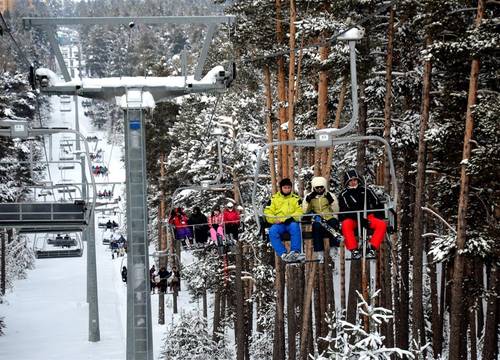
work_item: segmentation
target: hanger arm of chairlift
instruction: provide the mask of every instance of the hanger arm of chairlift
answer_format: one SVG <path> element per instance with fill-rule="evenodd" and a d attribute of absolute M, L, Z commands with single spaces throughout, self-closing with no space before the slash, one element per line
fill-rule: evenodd
<path fill-rule="evenodd" d="M 259 148 L 257 152 L 257 161 L 254 174 L 254 183 L 252 191 L 252 206 L 254 210 L 254 214 L 257 224 L 259 224 L 259 207 L 257 203 L 257 190 L 261 164 L 262 160 L 262 156 L 266 150 L 272 146 L 289 145 L 297 147 L 328 147 L 324 145 L 318 146 L 318 139 L 307 139 L 305 140 L 294 140 L 278 141 L 266 144 Z M 374 141 L 382 143 L 384 145 L 387 152 L 387 158 L 389 162 L 389 166 L 392 183 L 392 192 L 394 208 L 397 208 L 398 200 L 398 187 L 391 147 L 389 143 L 384 138 L 377 136 L 367 135 L 369 136 L 353 136 L 337 138 L 330 136 L 329 147 L 337 145 L 362 142 L 363 141 Z"/>

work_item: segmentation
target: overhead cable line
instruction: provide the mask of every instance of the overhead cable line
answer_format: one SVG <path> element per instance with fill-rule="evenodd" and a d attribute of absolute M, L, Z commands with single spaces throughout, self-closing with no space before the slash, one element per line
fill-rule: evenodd
<path fill-rule="evenodd" d="M 17 49 L 19 55 L 26 65 L 30 68 L 33 66 L 33 63 L 29 61 L 27 57 L 22 49 L 17 42 L 12 34 L 12 33 L 4 18 L 2 13 L 0 11 L 0 29 L 7 33 Z"/>

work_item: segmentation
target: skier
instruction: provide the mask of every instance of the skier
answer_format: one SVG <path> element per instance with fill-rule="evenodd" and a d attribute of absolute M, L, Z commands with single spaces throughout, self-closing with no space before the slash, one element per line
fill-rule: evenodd
<path fill-rule="evenodd" d="M 151 293 L 153 294 L 155 293 L 156 283 L 155 284 L 156 270 L 155 265 L 152 265 L 149 272 L 150 272 L 150 281 Z"/>
<path fill-rule="evenodd" d="M 303 212 L 301 205 L 301 200 L 299 196 L 292 192 L 292 183 L 290 179 L 285 178 L 280 181 L 279 185 L 280 191 L 276 193 L 272 196 L 264 210 L 264 214 L 267 222 L 271 224 L 269 231 L 269 237 L 272 245 L 277 255 L 281 257 L 284 262 L 291 262 L 302 261 L 304 256 L 301 252 L 301 232 L 299 222 Z M 281 235 L 289 232 L 291 241 L 290 251 L 288 254 L 284 245 L 281 240 Z"/>
<path fill-rule="evenodd" d="M 160 293 L 165 293 L 167 288 L 167 280 L 170 276 L 170 274 L 167 269 L 163 266 L 159 269 L 158 276 L 160 277 L 159 288 Z"/>
<path fill-rule="evenodd" d="M 123 266 L 121 273 L 122 279 L 123 282 L 127 283 L 127 270 L 126 266 Z"/>
<path fill-rule="evenodd" d="M 233 202 L 228 202 L 225 209 L 223 213 L 224 222 L 226 235 L 231 235 L 235 241 L 238 241 L 238 232 L 240 224 L 240 215 L 239 211 L 234 208 Z"/>
<path fill-rule="evenodd" d="M 312 227 L 313 246 L 316 258 L 321 260 L 324 247 L 323 238 L 328 236 L 331 249 L 340 245 L 341 240 L 340 233 L 336 236 L 324 228 L 329 227 L 339 231 L 339 222 L 336 214 L 339 210 L 339 204 L 335 194 L 328 191 L 328 185 L 327 180 L 323 177 L 313 177 L 311 183 L 311 192 L 305 196 L 302 206 L 304 213 L 310 213 L 315 214 L 312 218 L 313 222 Z"/>
<path fill-rule="evenodd" d="M 384 215 L 383 211 L 372 211 L 378 209 L 382 209 L 383 207 L 373 190 L 367 187 L 365 193 L 365 187 L 355 169 L 350 169 L 344 173 L 344 184 L 345 188 L 339 196 L 339 203 L 340 211 L 339 218 L 341 222 L 341 227 L 345 242 L 346 248 L 351 251 L 351 259 L 360 259 L 362 256 L 362 249 L 358 249 L 358 243 L 355 236 L 355 231 L 358 225 L 358 216 L 363 227 L 373 229 L 374 233 L 369 241 L 371 245 L 367 249 L 366 257 L 374 257 L 382 242 L 385 235 L 387 225 L 384 220 Z M 365 207 L 365 197 L 366 199 L 367 219 L 363 218 L 363 211 Z"/>
<path fill-rule="evenodd" d="M 223 240 L 224 236 L 224 232 L 223 225 L 224 219 L 223 215 L 220 211 L 220 209 L 217 205 L 216 207 L 214 207 L 208 220 L 210 228 L 210 235 L 212 243 L 217 244 Z"/>
<path fill-rule="evenodd" d="M 197 244 L 202 245 L 207 242 L 209 229 L 207 217 L 202 213 L 200 207 L 194 207 L 193 212 L 189 218 L 188 224 L 192 226 L 193 231 L 194 235 L 194 240 Z"/>

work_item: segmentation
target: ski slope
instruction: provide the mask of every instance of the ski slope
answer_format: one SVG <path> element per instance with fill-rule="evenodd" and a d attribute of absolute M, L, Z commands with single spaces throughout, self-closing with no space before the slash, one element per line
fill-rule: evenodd
<path fill-rule="evenodd" d="M 5 335 L 0 337 L 0 360 L 59 360 L 63 359 L 82 360 L 122 360 L 126 358 L 126 287 L 121 278 L 121 267 L 126 264 L 126 257 L 112 258 L 108 246 L 102 245 L 103 229 L 98 229 L 96 220 L 96 237 L 100 338 L 99 342 L 88 342 L 88 305 L 86 299 L 86 248 L 81 258 L 37 259 L 34 270 L 28 272 L 27 279 L 17 281 L 12 292 L 6 294 L 4 303 L 0 305 L 0 316 L 5 317 L 6 326 Z M 109 136 L 106 130 L 98 131 L 92 127 L 90 120 L 84 116 L 84 110 L 79 97 L 78 102 L 80 129 L 84 136 L 97 136 L 100 140 L 99 147 L 103 149 L 105 162 L 109 169 L 109 181 L 123 182 L 125 178 L 124 166 L 120 159 L 122 155 L 121 146 L 108 144 L 106 140 Z M 74 128 L 75 106 L 72 96 L 70 104 L 56 97 L 50 97 L 53 113 L 49 122 L 43 126 Z M 166 325 L 158 325 L 158 296 L 153 294 L 152 308 L 154 358 L 158 360 L 161 344 L 161 339 L 168 326 L 174 322 L 169 295 L 165 296 L 167 306 L 165 307 Z M 67 180 L 81 182 L 80 165 L 71 170 L 59 170 L 57 164 L 51 164 L 50 178 L 54 184 Z M 59 159 L 60 153 L 59 141 L 68 139 L 68 135 L 55 134 L 52 138 L 52 144 L 46 143 L 47 152 L 55 160 Z M 189 303 L 186 292 L 181 292 L 178 300 L 180 309 Z M 115 188 L 115 197 L 121 195 L 120 207 L 124 208 L 123 186 Z M 29 243 L 35 242 L 35 235 L 29 237 Z M 55 193 L 56 198 L 69 195 Z M 97 178 L 96 182 L 104 182 L 104 178 Z"/>

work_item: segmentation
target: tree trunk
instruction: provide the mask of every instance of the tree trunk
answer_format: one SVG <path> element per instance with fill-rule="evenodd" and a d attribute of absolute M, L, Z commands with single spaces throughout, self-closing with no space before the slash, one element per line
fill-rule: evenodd
<path fill-rule="evenodd" d="M 470 76 L 467 108 L 463 150 L 461 169 L 460 194 L 458 208 L 456 252 L 451 291 L 450 335 L 450 339 L 449 348 L 450 348 L 449 359 L 454 360 L 459 359 L 459 353 L 461 338 L 459 337 L 460 325 L 463 320 L 463 287 L 464 255 L 461 253 L 465 246 L 467 224 L 466 219 L 469 194 L 469 185 L 470 177 L 467 171 L 467 164 L 471 155 L 471 146 L 472 134 L 474 126 L 473 109 L 476 104 L 480 62 L 478 58 L 474 58 L 472 62 Z M 484 15 L 485 0 L 479 0 L 478 4 L 476 20 L 476 26 L 478 28 Z"/>
<path fill-rule="evenodd" d="M 317 129 L 321 129 L 325 128 L 326 121 L 328 114 L 328 73 L 326 69 L 321 69 L 319 73 L 318 94 L 317 124 Z M 327 155 L 326 148 L 322 148 L 320 149 L 316 149 L 315 154 L 316 157 L 315 162 L 314 172 L 315 176 L 321 176 L 323 168 L 327 161 Z M 328 59 L 329 51 L 329 47 L 324 46 L 319 48 L 320 61 L 324 61 Z M 320 39 L 324 40 L 323 35 Z"/>
<path fill-rule="evenodd" d="M 388 29 L 387 33 L 388 37 L 386 64 L 386 90 L 384 108 L 384 131 L 383 135 L 385 140 L 390 144 L 391 117 L 392 89 L 393 46 L 394 32 L 394 9 L 391 5 L 390 9 Z M 386 241 L 381 246 L 381 255 L 379 261 L 381 265 L 381 270 L 380 274 L 382 289 L 382 306 L 389 309 L 393 309 L 392 292 L 392 284 L 397 279 L 392 274 L 391 250 Z M 393 319 L 389 319 L 388 323 L 382 323 L 382 334 L 387 338 L 386 346 L 391 348 L 394 344 L 394 328 Z M 384 175 L 384 189 L 389 195 L 391 188 L 391 181 L 388 157 L 386 152 Z M 397 234 L 391 235 L 395 258 L 397 258 Z M 400 194 L 392 194 L 393 197 L 398 197 Z"/>
<path fill-rule="evenodd" d="M 410 238 L 410 233 L 412 221 L 411 212 L 411 206 L 414 202 L 414 188 L 411 182 L 413 178 L 410 174 L 412 164 L 415 160 L 411 150 L 407 150 L 404 157 L 403 174 L 403 178 L 401 192 L 401 215 L 399 220 L 401 231 L 401 249 L 398 275 L 398 291 L 395 293 L 398 294 L 396 312 L 396 324 L 397 346 L 403 349 L 409 349 L 409 294 L 410 290 L 409 286 Z"/>
<path fill-rule="evenodd" d="M 283 56 L 279 55 L 277 59 L 277 71 L 278 105 L 278 110 L 280 126 L 278 130 L 279 136 L 279 140 L 282 141 L 287 140 L 287 133 L 281 125 L 285 124 L 287 121 L 287 111 L 286 104 L 287 100 L 285 72 L 285 64 Z M 275 0 L 276 16 L 276 35 L 278 44 L 283 44 L 284 40 L 284 35 L 282 27 L 281 12 L 281 0 Z M 286 145 L 282 145 L 280 148 L 280 152 L 279 161 L 281 165 L 280 179 L 289 177 L 288 170 L 289 169 L 288 162 L 288 150 Z"/>
<path fill-rule="evenodd" d="M 220 340 L 219 331 L 220 333 L 221 311 L 221 291 L 220 287 L 217 287 L 214 298 L 214 306 L 213 327 L 213 336 L 212 336 L 214 341 L 217 342 Z"/>
<path fill-rule="evenodd" d="M 284 266 L 280 258 L 275 255 L 275 263 L 276 275 L 275 279 L 276 299 L 275 330 L 274 328 L 273 360 L 285 360 L 285 343 L 284 320 L 284 274 Z"/>
<path fill-rule="evenodd" d="M 290 0 L 289 3 L 290 8 L 289 43 L 290 53 L 289 62 L 288 85 L 288 140 L 292 140 L 295 138 L 294 131 L 294 112 L 296 88 L 298 85 L 295 80 L 295 38 L 296 30 L 295 25 L 296 17 L 295 0 Z M 288 145 L 287 153 L 288 159 L 287 158 L 288 170 L 288 175 L 293 181 L 294 175 L 294 146 Z"/>
<path fill-rule="evenodd" d="M 500 279 L 498 266 L 493 261 L 491 268 L 489 287 L 490 294 L 487 299 L 486 320 L 484 334 L 484 342 L 482 354 L 482 360 L 496 360 L 498 355 L 498 350 L 497 346 L 499 334 L 498 333 L 498 325 L 500 322 L 500 315 L 498 311 L 500 302 L 499 296 L 500 286 Z"/>
<path fill-rule="evenodd" d="M 264 65 L 264 87 L 266 102 L 266 119 L 267 133 L 268 143 L 272 143 L 274 138 L 273 134 L 272 117 L 272 96 L 269 65 Z M 275 158 L 274 147 L 270 145 L 268 155 L 269 153 L 269 160 L 270 172 L 272 188 L 272 194 L 276 193 L 277 189 L 276 173 Z"/>
<path fill-rule="evenodd" d="M 296 360 L 296 328 L 297 322 L 295 310 L 296 303 L 297 299 L 296 297 L 297 289 L 296 290 L 297 279 L 296 266 L 286 266 L 285 273 L 286 271 L 286 280 L 287 302 L 287 319 L 288 341 L 288 360 Z"/>
<path fill-rule="evenodd" d="M 203 318 L 204 316 L 206 320 L 208 316 L 208 310 L 207 293 L 207 289 L 205 288 L 203 292 L 202 299 L 202 304 L 203 310 L 202 308 L 203 314 Z"/>
<path fill-rule="evenodd" d="M 439 304 L 439 297 L 437 283 L 437 272 L 436 265 L 432 256 L 427 251 L 427 261 L 429 269 L 430 284 L 431 290 L 430 298 L 431 304 L 431 318 L 432 340 L 433 354 L 436 359 L 441 355 L 442 349 L 443 332 L 440 313 Z M 428 241 L 428 245 L 430 245 L 430 241 Z"/>
<path fill-rule="evenodd" d="M 302 360 L 306 360 L 309 358 L 308 339 L 311 331 L 308 331 L 311 318 L 311 305 L 314 283 L 316 268 L 316 263 L 314 262 L 307 264 L 306 269 L 306 277 L 307 281 L 306 290 L 304 294 L 303 306 L 302 329 L 301 333 L 300 354 Z"/>
<path fill-rule="evenodd" d="M 238 241 L 236 245 L 235 264 L 235 283 L 234 281 L 235 291 L 236 312 L 235 321 L 235 335 L 237 351 L 237 360 L 244 360 L 245 354 L 245 339 L 244 316 L 244 298 L 242 281 L 241 277 L 242 273 L 242 243 Z"/>
<path fill-rule="evenodd" d="M 160 183 L 161 191 L 160 198 L 159 219 L 158 223 L 159 239 L 159 248 L 160 254 L 159 263 L 160 269 L 163 267 L 167 268 L 167 259 L 164 255 L 167 248 L 167 244 L 166 237 L 164 232 L 165 208 L 165 195 L 164 188 L 165 174 L 165 170 L 164 163 L 165 155 L 162 151 L 160 154 Z M 165 304 L 164 293 L 160 291 L 159 298 L 158 323 L 161 325 L 165 324 Z"/>
<path fill-rule="evenodd" d="M 359 77 L 364 81 L 360 81 L 359 92 L 360 95 L 359 100 L 359 108 L 358 131 L 358 135 L 362 136 L 366 135 L 367 121 L 367 107 L 365 95 L 364 75 Z M 360 175 L 364 175 L 366 167 L 366 142 L 359 142 L 357 146 L 357 151 L 356 160 L 357 164 L 356 166 L 357 170 Z"/>
<path fill-rule="evenodd" d="M 430 111 L 430 98 L 431 80 L 432 64 L 429 58 L 424 63 L 422 102 L 422 111 L 420 119 L 416 182 L 416 187 L 413 229 L 413 244 L 412 248 L 413 262 L 413 301 L 412 305 L 413 313 L 413 333 L 419 347 L 425 344 L 424 316 L 423 307 L 423 276 L 422 272 L 423 262 L 423 241 L 422 237 L 423 225 L 423 212 L 422 207 L 425 203 L 426 152 L 425 134 L 428 127 L 428 123 Z M 431 38 L 427 36 L 426 45 L 431 46 Z"/>

